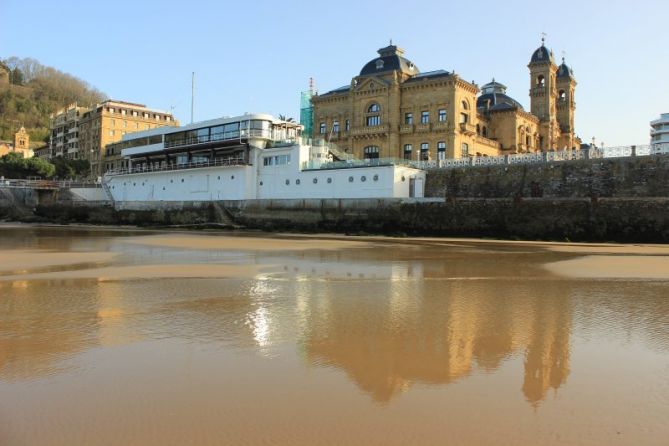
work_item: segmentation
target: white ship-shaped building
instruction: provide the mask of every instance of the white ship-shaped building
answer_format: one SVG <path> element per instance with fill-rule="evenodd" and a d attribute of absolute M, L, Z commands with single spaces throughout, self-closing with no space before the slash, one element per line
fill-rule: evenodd
<path fill-rule="evenodd" d="M 123 168 L 110 170 L 104 175 L 103 182 L 115 201 L 201 201 L 269 199 L 377 198 L 423 197 L 425 172 L 412 167 L 402 160 L 372 158 L 356 160 L 323 141 L 314 142 L 302 137 L 302 125 L 281 120 L 267 114 L 246 114 L 238 117 L 209 120 L 180 127 L 164 127 L 128 134 L 115 146 L 121 149 Z"/>

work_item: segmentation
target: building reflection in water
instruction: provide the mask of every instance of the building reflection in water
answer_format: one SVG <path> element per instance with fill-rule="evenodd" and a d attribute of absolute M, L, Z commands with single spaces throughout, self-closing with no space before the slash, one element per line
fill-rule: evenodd
<path fill-rule="evenodd" d="M 524 355 L 524 371 L 522 390 L 527 401 L 535 405 L 543 399 L 550 388 L 556 389 L 566 382 L 569 372 L 569 337 L 571 329 L 571 306 L 568 286 L 563 282 L 553 281 L 543 284 L 533 281 L 499 281 L 495 278 L 465 278 L 447 280 L 440 270 L 426 270 L 423 262 L 392 265 L 387 272 L 390 280 L 330 281 L 324 284 L 310 282 L 313 287 L 298 294 L 301 307 L 308 315 L 303 344 L 305 355 L 312 364 L 337 367 L 344 370 L 357 385 L 379 402 L 387 402 L 416 383 L 429 384 L 447 384 L 469 375 L 476 369 L 487 372 L 495 371 L 506 359 Z M 377 269 L 373 272 L 378 279 L 384 276 Z M 364 268 L 356 264 L 356 270 L 364 274 Z"/>

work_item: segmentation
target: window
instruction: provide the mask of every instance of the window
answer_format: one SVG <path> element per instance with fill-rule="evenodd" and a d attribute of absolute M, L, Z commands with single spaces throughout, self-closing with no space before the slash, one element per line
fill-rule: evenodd
<path fill-rule="evenodd" d="M 122 125 L 125 129 L 127 126 L 127 121 L 125 120 L 123 120 Z"/>
<path fill-rule="evenodd" d="M 126 114 L 126 110 L 124 109 L 121 110 L 121 115 L 125 116 Z"/>
<path fill-rule="evenodd" d="M 326 124 L 325 122 L 321 122 L 319 126 L 319 133 L 321 134 L 325 134 L 326 132 Z"/>
<path fill-rule="evenodd" d="M 372 103 L 368 108 L 367 112 L 370 113 L 376 113 L 380 111 L 380 106 L 376 103 Z"/>
<path fill-rule="evenodd" d="M 138 116 L 138 112 L 136 111 L 132 111 L 132 116 L 136 117 Z"/>
<path fill-rule="evenodd" d="M 429 123 L 429 112 L 427 111 L 422 111 L 421 114 L 421 124 L 425 124 Z"/>
<path fill-rule="evenodd" d="M 462 103 L 462 107 L 464 110 L 468 110 L 469 108 L 469 106 L 466 100 L 463 100 Z"/>
<path fill-rule="evenodd" d="M 424 161 L 429 160 L 429 143 L 425 142 L 421 143 L 420 152 L 420 160 Z"/>
<path fill-rule="evenodd" d="M 109 132 L 109 136 L 114 137 L 115 132 L 113 131 L 115 130 L 110 130 Z"/>
<path fill-rule="evenodd" d="M 405 124 L 409 125 L 413 124 L 413 113 L 408 112 L 410 113 L 405 113 Z"/>
<path fill-rule="evenodd" d="M 366 119 L 366 125 L 369 126 L 376 126 L 380 125 L 381 121 L 380 120 L 380 116 L 378 115 L 371 115 L 373 116 L 368 116 Z"/>
<path fill-rule="evenodd" d="M 558 99 L 561 101 L 565 101 L 566 99 L 566 92 L 564 90 L 560 90 L 559 92 Z"/>
<path fill-rule="evenodd" d="M 339 126 L 339 122 L 340 121 L 337 120 L 333 121 L 333 125 L 332 129 L 333 133 L 339 133 L 340 129 Z"/>
<path fill-rule="evenodd" d="M 371 159 L 378 159 L 379 157 L 379 147 L 377 146 L 368 146 L 364 148 L 364 157 L 366 160 Z"/>
<path fill-rule="evenodd" d="M 460 122 L 461 124 L 465 124 L 468 123 L 469 119 L 469 115 L 466 113 L 461 113 L 460 116 Z"/>
<path fill-rule="evenodd" d="M 438 112 L 438 121 L 441 122 L 446 122 L 446 109 L 439 109 Z"/>
<path fill-rule="evenodd" d="M 487 138 L 488 137 L 488 133 L 487 128 L 486 126 L 483 126 L 482 131 L 482 136 Z"/>
<path fill-rule="evenodd" d="M 446 142 L 444 141 L 439 141 L 437 144 L 437 150 L 438 160 L 445 160 L 446 158 Z"/>
<path fill-rule="evenodd" d="M 536 83 L 537 87 L 542 88 L 545 86 L 545 79 L 543 75 L 539 75 L 537 78 Z"/>
<path fill-rule="evenodd" d="M 412 145 L 410 144 L 405 144 L 404 147 L 404 159 L 409 160 L 412 158 Z"/>
<path fill-rule="evenodd" d="M 461 157 L 464 158 L 469 156 L 469 148 L 467 143 L 462 143 L 461 150 Z"/>
<path fill-rule="evenodd" d="M 345 130 L 346 132 L 350 131 L 350 121 L 347 119 L 345 122 Z"/>

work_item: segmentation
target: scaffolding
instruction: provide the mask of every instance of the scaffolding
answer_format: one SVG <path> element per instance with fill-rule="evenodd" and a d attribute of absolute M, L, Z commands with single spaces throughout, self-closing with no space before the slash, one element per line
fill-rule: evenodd
<path fill-rule="evenodd" d="M 312 97 L 316 94 L 314 86 L 313 78 L 310 78 L 309 86 L 309 90 L 301 92 L 300 111 L 300 124 L 304 126 L 303 134 L 307 135 L 308 137 L 312 137 L 313 123 L 313 107 L 311 101 Z"/>

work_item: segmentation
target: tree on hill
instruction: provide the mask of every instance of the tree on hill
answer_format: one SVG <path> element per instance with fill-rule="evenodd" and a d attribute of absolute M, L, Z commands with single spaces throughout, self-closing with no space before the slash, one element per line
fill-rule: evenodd
<path fill-rule="evenodd" d="M 30 135 L 32 141 L 48 141 L 49 131 L 49 115 L 68 104 L 76 102 L 83 105 L 90 105 L 100 102 L 106 98 L 104 94 L 81 79 L 48 66 L 44 66 L 36 60 L 31 58 L 10 57 L 0 61 L 0 65 L 9 71 L 10 87 L 0 90 L 0 139 L 7 140 L 13 139 L 13 135 L 20 125 L 24 126 Z"/>

